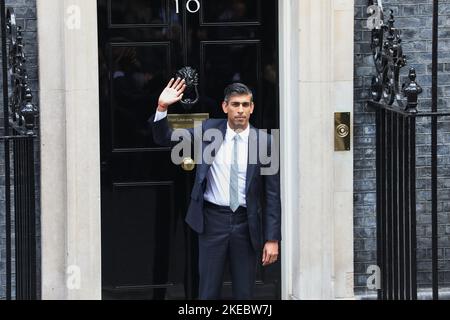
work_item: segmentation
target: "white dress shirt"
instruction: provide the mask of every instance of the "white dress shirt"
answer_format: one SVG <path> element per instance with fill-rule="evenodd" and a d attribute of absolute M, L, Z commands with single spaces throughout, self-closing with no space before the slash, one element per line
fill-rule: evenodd
<path fill-rule="evenodd" d="M 250 129 L 249 125 L 245 130 L 238 134 L 230 128 L 228 122 L 225 138 L 222 145 L 217 153 L 213 163 L 210 168 L 207 175 L 207 181 L 206 190 L 204 194 L 204 200 L 222 206 L 229 206 L 230 202 L 230 174 L 232 159 L 232 154 L 234 142 L 233 140 L 236 135 L 239 136 L 237 141 L 238 153 L 238 172 L 239 200 L 240 206 L 246 207 L 246 196 L 245 192 L 248 154 L 248 140 Z"/>
<path fill-rule="evenodd" d="M 238 134 L 230 128 L 228 122 L 225 138 L 222 145 L 218 151 L 207 175 L 207 181 L 206 190 L 204 194 L 204 200 L 222 206 L 229 206 L 230 202 L 230 174 L 232 159 L 232 151 L 234 143 L 233 139 L 237 135 L 239 136 L 237 144 L 238 148 L 238 164 L 239 170 L 238 174 L 239 194 L 239 200 L 240 206 L 246 207 L 246 196 L 245 192 L 248 157 L 248 141 L 250 130 L 250 126 Z M 167 112 L 161 112 L 157 111 L 155 117 L 155 122 L 161 120 L 167 116 Z"/>

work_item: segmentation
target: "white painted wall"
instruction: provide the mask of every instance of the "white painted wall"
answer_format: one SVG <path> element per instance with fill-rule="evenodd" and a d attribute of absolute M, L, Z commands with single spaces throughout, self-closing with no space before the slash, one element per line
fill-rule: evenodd
<path fill-rule="evenodd" d="M 280 47 L 282 152 L 283 228 L 283 299 L 328 299 L 353 298 L 353 152 L 334 152 L 334 112 L 353 112 L 353 0 L 289 0 L 280 2 Z"/>

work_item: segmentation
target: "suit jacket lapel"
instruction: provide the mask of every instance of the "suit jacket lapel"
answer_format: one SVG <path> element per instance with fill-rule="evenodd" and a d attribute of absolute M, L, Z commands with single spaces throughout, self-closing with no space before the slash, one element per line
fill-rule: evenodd
<path fill-rule="evenodd" d="M 226 133 L 227 127 L 227 120 L 226 120 L 224 121 L 222 122 L 224 123 L 221 123 L 218 129 L 221 131 L 222 135 L 222 138 L 224 142 L 225 140 Z M 216 155 L 214 153 L 214 159 Z M 219 148 L 217 151 L 218 151 L 221 149 Z"/>
<path fill-rule="evenodd" d="M 256 151 L 258 151 L 258 131 L 252 126 L 250 126 L 250 131 L 248 143 L 248 160 L 246 178 L 246 186 L 245 191 L 247 195 L 249 188 L 249 187 L 255 174 L 256 170 L 258 166 L 258 155 L 252 157 L 256 160 L 256 163 L 250 163 L 252 158 L 250 154 L 251 150 Z"/>

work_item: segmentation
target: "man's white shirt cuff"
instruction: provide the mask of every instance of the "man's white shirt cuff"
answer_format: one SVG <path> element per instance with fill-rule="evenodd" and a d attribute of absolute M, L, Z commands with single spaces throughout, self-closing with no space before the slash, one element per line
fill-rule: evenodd
<path fill-rule="evenodd" d="M 155 118 L 154 117 L 154 122 L 157 122 L 165 118 L 166 116 L 167 118 L 167 111 L 162 112 L 158 111 L 156 111 Z"/>

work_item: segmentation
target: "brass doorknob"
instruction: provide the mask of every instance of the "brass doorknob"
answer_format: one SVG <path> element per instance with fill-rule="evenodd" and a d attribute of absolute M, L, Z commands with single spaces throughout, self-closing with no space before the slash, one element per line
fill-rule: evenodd
<path fill-rule="evenodd" d="M 188 171 L 193 171 L 195 167 L 195 163 L 193 159 L 189 157 L 188 158 L 184 158 L 182 163 L 181 166 L 183 170 Z"/>

